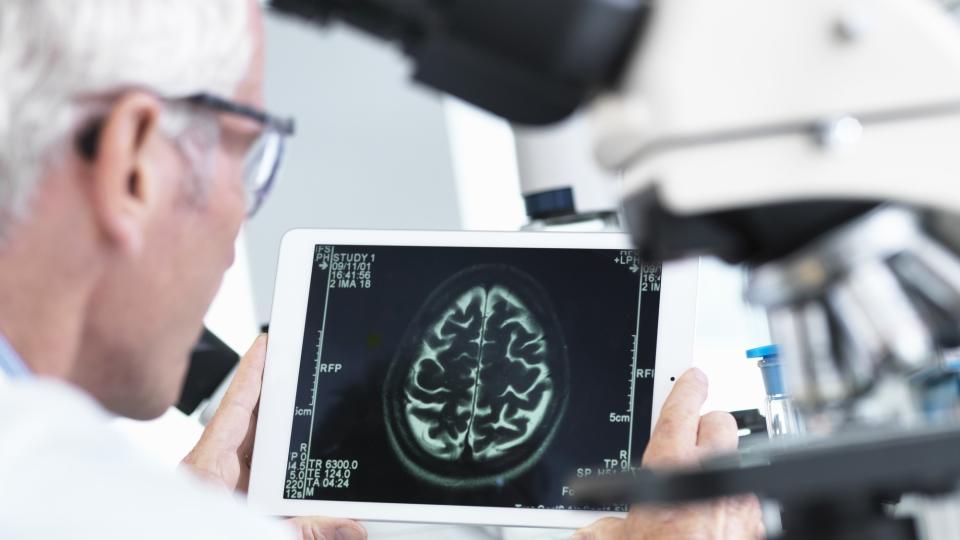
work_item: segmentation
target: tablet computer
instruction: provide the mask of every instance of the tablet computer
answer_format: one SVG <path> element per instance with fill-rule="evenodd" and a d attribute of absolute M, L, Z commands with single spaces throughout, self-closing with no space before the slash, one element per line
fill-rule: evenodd
<path fill-rule="evenodd" d="M 376 231 L 370 230 L 294 230 L 285 235 L 281 246 L 248 499 L 255 508 L 272 515 L 325 515 L 367 520 L 459 523 L 575 528 L 607 515 L 623 515 L 627 504 L 598 508 L 579 507 L 570 486 L 574 479 L 610 473 L 638 465 L 658 411 L 674 380 L 692 363 L 698 263 L 650 264 L 640 260 L 626 235 L 605 233 Z"/>

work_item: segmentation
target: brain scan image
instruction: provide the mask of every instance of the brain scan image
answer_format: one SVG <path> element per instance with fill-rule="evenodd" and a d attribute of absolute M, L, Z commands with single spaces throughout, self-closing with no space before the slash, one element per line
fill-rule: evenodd
<path fill-rule="evenodd" d="M 302 338 L 283 489 L 283 499 L 429 505 L 442 514 L 444 506 L 497 508 L 624 511 L 627 502 L 598 505 L 580 504 L 570 489 L 573 479 L 617 474 L 637 464 L 649 439 L 660 310 L 660 266 L 644 263 L 633 249 L 585 248 L 320 244 L 314 248 Z"/>
<path fill-rule="evenodd" d="M 388 373 L 384 403 L 389 438 L 402 463 L 415 475 L 434 484 L 464 487 L 494 485 L 529 470 L 549 444 L 565 410 L 568 381 L 567 353 L 558 319 L 545 292 L 533 278 L 510 266 L 482 265 L 463 270 L 445 281 L 432 293 L 409 326 Z"/>

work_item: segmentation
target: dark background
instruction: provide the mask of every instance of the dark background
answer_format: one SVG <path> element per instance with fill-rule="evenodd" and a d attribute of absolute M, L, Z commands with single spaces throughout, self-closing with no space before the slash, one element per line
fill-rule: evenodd
<path fill-rule="evenodd" d="M 603 459 L 617 459 L 627 448 L 629 424 L 609 422 L 609 413 L 626 414 L 629 407 L 633 338 L 637 325 L 637 304 L 641 272 L 631 273 L 629 266 L 615 262 L 621 250 L 418 247 L 336 246 L 336 253 L 375 253 L 371 289 L 330 289 L 323 362 L 344 364 L 339 375 L 319 374 L 311 458 L 359 460 L 359 468 L 351 473 L 349 488 L 316 488 L 314 499 L 380 502 L 514 507 L 569 506 L 573 500 L 562 496 L 561 486 L 569 485 L 579 468 L 603 468 Z M 478 264 L 506 264 L 528 274 L 542 286 L 557 313 L 568 349 L 570 387 L 566 410 L 556 434 L 539 461 L 526 472 L 493 488 L 448 488 L 424 482 L 409 473 L 395 455 L 387 437 L 383 405 L 383 384 L 393 356 L 411 321 L 437 286 L 455 273 Z M 310 407 L 318 333 L 322 326 L 327 273 L 314 264 L 305 328 L 296 404 Z M 659 307 L 659 292 L 643 292 L 637 369 L 654 368 Z M 653 378 L 636 379 L 632 461 L 638 465 L 648 437 Z M 291 438 L 291 452 L 308 439 L 310 417 L 294 417 Z"/>

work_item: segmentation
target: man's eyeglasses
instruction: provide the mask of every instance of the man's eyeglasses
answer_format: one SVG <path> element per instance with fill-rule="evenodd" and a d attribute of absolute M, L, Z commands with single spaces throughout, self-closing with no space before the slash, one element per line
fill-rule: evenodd
<path fill-rule="evenodd" d="M 238 115 L 259 123 L 263 129 L 248 149 L 244 161 L 244 184 L 247 200 L 247 216 L 251 217 L 258 211 L 274 184 L 283 155 L 286 137 L 293 135 L 295 131 L 295 125 L 292 118 L 281 118 L 256 108 L 210 94 L 202 93 L 180 98 L 167 100 L 223 113 Z M 92 160 L 97 154 L 97 146 L 103 125 L 103 120 L 97 120 L 80 133 L 77 139 L 77 146 L 81 156 Z"/>

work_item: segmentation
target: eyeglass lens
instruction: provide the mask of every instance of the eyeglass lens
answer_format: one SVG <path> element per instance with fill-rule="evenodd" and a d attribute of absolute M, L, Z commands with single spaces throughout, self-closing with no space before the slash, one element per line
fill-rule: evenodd
<path fill-rule="evenodd" d="M 283 149 L 283 136 L 274 130 L 268 129 L 263 133 L 251 147 L 245 160 L 245 185 L 247 193 L 247 207 L 248 215 L 252 215 L 256 212 L 272 186 L 275 177 L 281 160 Z"/>

